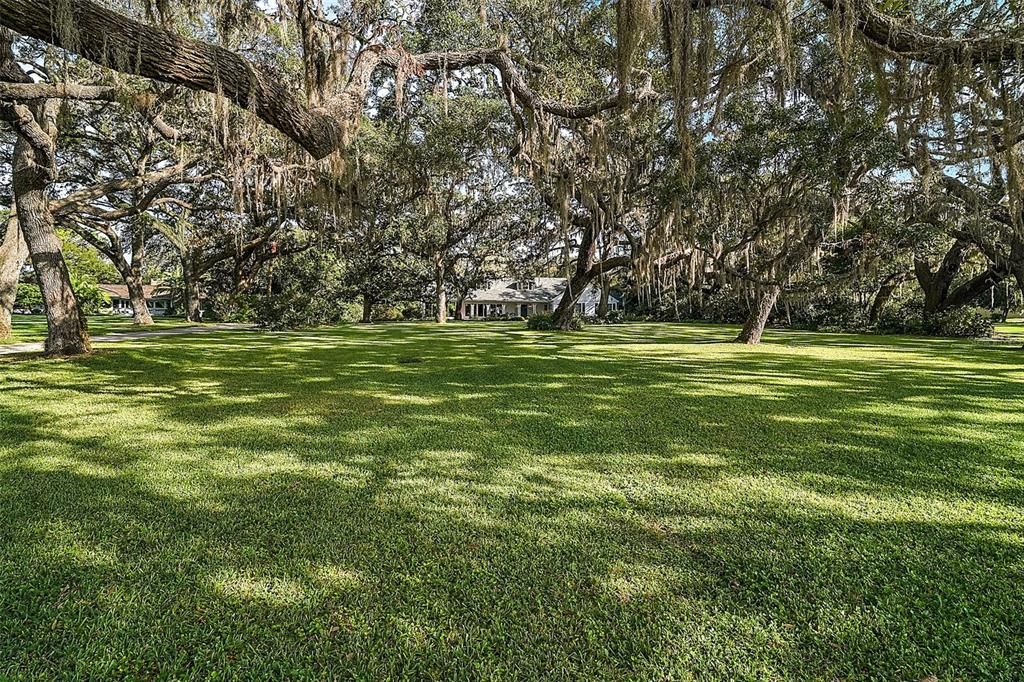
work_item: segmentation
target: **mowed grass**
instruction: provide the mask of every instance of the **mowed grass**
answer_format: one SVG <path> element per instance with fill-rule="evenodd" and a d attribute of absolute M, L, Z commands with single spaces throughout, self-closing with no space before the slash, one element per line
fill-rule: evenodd
<path fill-rule="evenodd" d="M 1024 351 L 1012 346 L 939 340 L 769 332 L 765 346 L 750 348 L 725 343 L 736 330 L 711 326 L 628 325 L 563 336 L 523 331 L 521 325 L 397 325 L 280 334 L 241 333 L 133 341 L 80 361 L 0 361 L 0 678 L 610 679 L 739 679 L 1020 680 L 1024 663 Z"/>
<path fill-rule="evenodd" d="M 96 336 L 119 333 L 158 330 L 186 327 L 192 324 L 180 318 L 155 318 L 152 326 L 141 327 L 134 325 L 130 317 L 111 315 L 99 315 L 88 318 L 88 327 L 91 334 Z M 12 319 L 12 334 L 8 337 L 0 340 L 0 345 L 5 345 L 21 343 L 40 342 L 45 341 L 47 334 L 47 324 L 45 316 L 39 315 L 15 315 Z"/>

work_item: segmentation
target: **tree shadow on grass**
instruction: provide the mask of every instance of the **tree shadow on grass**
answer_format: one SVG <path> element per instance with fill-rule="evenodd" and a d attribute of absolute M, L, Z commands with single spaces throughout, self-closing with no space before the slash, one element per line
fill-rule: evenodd
<path fill-rule="evenodd" d="M 958 350 L 953 362 L 940 352 L 863 348 L 841 358 L 820 349 L 694 349 L 694 330 L 642 329 L 644 350 L 634 350 L 628 328 L 555 338 L 501 328 L 443 330 L 395 327 L 280 335 L 167 340 L 76 363 L 20 366 L 0 401 L 0 673 L 207 677 L 215 671 L 297 677 L 484 677 L 735 678 L 914 679 L 929 675 L 1010 680 L 1024 665 L 1024 629 L 1015 605 L 1024 599 L 1024 519 L 1019 366 L 981 349 Z"/>

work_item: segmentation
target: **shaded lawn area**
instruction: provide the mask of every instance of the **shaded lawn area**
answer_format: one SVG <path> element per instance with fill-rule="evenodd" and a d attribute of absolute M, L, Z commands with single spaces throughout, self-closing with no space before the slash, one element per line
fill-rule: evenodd
<path fill-rule="evenodd" d="M 1021 679 L 1024 651 L 1024 350 L 958 341 L 773 332 L 759 349 L 726 344 L 736 330 L 711 326 L 627 325 L 562 336 L 528 332 L 513 324 L 432 326 L 399 324 L 284 334 L 243 333 L 143 340 L 78 361 L 0 361 L 0 677 L 185 677 L 425 678 L 812 679 Z"/>
<path fill-rule="evenodd" d="M 1024 343 L 1024 320 L 1021 319 L 1011 320 L 1006 323 L 996 325 L 996 334 L 1012 341 Z"/>
<path fill-rule="evenodd" d="M 97 336 L 117 333 L 160 330 L 193 326 L 182 318 L 154 318 L 154 326 L 139 327 L 134 325 L 130 317 L 111 315 L 100 315 L 88 318 L 88 326 L 91 335 Z M 0 345 L 45 341 L 47 334 L 47 325 L 45 316 L 39 315 L 14 315 L 12 319 L 12 335 L 6 339 L 0 339 Z"/>

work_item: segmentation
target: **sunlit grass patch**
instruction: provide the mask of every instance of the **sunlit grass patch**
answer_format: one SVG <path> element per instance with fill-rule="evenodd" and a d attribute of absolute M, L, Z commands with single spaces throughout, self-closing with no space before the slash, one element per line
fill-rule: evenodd
<path fill-rule="evenodd" d="M 0 361 L 0 678 L 109 677 L 455 678 L 780 679 L 1017 679 L 1024 662 L 1024 352 L 1007 345 L 939 340 L 773 332 L 758 350 L 725 343 L 735 330 L 707 325 L 622 325 L 565 336 L 524 331 L 519 324 L 393 325 L 272 334 L 250 332 L 146 340 L 76 361 Z"/>

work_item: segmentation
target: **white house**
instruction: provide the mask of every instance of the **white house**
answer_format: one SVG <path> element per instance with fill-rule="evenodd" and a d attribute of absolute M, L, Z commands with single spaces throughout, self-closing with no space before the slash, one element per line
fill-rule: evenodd
<path fill-rule="evenodd" d="M 568 284 L 567 278 L 534 278 L 522 280 L 501 280 L 490 283 L 488 288 L 474 291 L 468 296 L 462 311 L 464 319 L 484 319 L 494 317 L 529 317 L 539 314 L 551 314 L 556 309 Z M 592 284 L 580 297 L 576 304 L 576 312 L 583 316 L 596 316 L 602 292 L 598 286 Z M 609 294 L 609 310 L 621 310 L 622 300 L 614 294 Z"/>
<path fill-rule="evenodd" d="M 151 316 L 167 316 L 174 314 L 173 294 L 167 287 L 152 285 L 143 285 L 143 293 Z M 133 315 L 133 310 L 126 285 L 119 285 L 99 284 L 100 289 L 110 298 L 112 308 L 114 313 L 124 315 Z"/>

